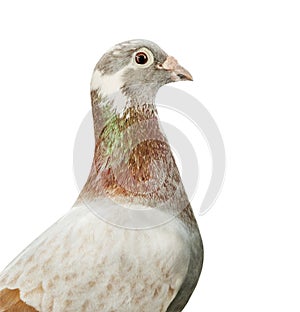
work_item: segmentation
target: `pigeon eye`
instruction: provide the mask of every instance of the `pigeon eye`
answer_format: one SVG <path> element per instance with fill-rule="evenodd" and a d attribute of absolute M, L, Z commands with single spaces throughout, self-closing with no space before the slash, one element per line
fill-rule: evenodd
<path fill-rule="evenodd" d="M 144 47 L 140 49 L 133 54 L 132 59 L 135 66 L 139 68 L 146 68 L 152 65 L 154 61 L 154 57 L 153 54 L 150 50 L 145 47 Z"/>
<path fill-rule="evenodd" d="M 135 60 L 137 64 L 142 65 L 146 64 L 148 61 L 148 57 L 146 53 L 144 52 L 138 52 L 135 56 Z"/>

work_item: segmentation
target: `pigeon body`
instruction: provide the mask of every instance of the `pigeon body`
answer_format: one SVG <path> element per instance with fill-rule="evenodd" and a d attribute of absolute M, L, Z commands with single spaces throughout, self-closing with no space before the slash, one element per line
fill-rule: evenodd
<path fill-rule="evenodd" d="M 144 40 L 132 40 L 117 45 L 107 52 L 96 65 L 91 82 L 91 97 L 94 122 L 95 146 L 94 158 L 88 179 L 76 202 L 68 214 L 58 221 L 23 251 L 0 275 L 0 312 L 9 311 L 59 312 L 63 311 L 110 312 L 173 312 L 182 311 L 196 286 L 202 268 L 203 252 L 201 236 L 169 145 L 160 125 L 155 105 L 155 96 L 159 88 L 169 82 L 192 79 L 190 74 L 155 44 Z"/>

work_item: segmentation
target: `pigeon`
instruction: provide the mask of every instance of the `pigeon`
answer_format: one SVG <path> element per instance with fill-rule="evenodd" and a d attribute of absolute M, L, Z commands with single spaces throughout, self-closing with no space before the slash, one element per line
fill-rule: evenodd
<path fill-rule="evenodd" d="M 159 88 L 168 83 L 179 81 L 192 80 L 191 74 L 157 45 L 150 41 L 137 39 L 124 42 L 116 45 L 105 53 L 96 65 L 91 80 L 91 99 L 94 127 L 95 143 L 94 156 L 89 176 L 75 203 L 69 212 L 42 234 L 8 265 L 0 275 L 0 311 L 45 312 L 79 311 L 94 312 L 177 312 L 183 310 L 195 288 L 201 272 L 203 260 L 203 247 L 200 232 L 168 141 L 160 123 L 155 102 L 155 98 Z"/>

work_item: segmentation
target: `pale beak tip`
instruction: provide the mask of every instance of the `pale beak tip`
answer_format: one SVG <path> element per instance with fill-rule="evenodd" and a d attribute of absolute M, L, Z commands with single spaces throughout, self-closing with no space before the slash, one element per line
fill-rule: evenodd
<path fill-rule="evenodd" d="M 183 80 L 193 81 L 193 78 L 191 74 L 185 70 L 185 72 L 183 73 L 178 73 L 177 75 L 180 79 L 181 80 L 185 81 Z"/>
<path fill-rule="evenodd" d="M 190 74 L 186 75 L 186 79 L 189 81 L 193 81 L 193 78 L 191 74 L 189 73 Z"/>

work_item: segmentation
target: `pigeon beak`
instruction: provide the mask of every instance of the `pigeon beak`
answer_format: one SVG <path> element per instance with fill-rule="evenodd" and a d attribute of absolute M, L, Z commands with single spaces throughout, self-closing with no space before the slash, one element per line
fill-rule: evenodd
<path fill-rule="evenodd" d="M 184 68 L 180 65 L 179 65 L 177 61 L 174 57 L 170 56 L 168 56 L 164 63 L 159 67 L 163 69 L 164 69 L 170 72 L 171 72 L 171 77 L 172 81 L 182 81 L 186 80 L 193 81 L 192 75 Z"/>

